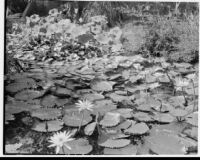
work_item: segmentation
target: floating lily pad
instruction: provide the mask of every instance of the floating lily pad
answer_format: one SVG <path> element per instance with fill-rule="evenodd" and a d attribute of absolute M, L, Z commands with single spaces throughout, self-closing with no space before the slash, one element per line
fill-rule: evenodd
<path fill-rule="evenodd" d="M 129 128 L 133 123 L 137 123 L 135 121 L 131 120 L 126 120 L 124 121 L 118 125 L 114 127 L 110 127 L 106 129 L 109 131 L 111 131 L 112 130 L 116 132 L 117 134 L 117 132 L 121 132 L 123 130 Z"/>
<path fill-rule="evenodd" d="M 6 91 L 10 92 L 11 93 L 15 93 L 24 89 L 33 88 L 37 87 L 36 86 L 36 83 L 33 79 L 29 78 L 17 78 L 19 79 L 15 79 L 15 82 L 10 84 L 7 86 L 6 87 Z"/>
<path fill-rule="evenodd" d="M 96 93 L 92 93 L 90 94 L 85 94 L 84 93 L 83 98 L 88 100 L 91 101 L 99 100 L 104 99 L 104 96 L 101 94 Z"/>
<path fill-rule="evenodd" d="M 137 110 L 146 112 L 150 112 L 151 111 L 151 107 L 149 103 L 142 103 L 144 104 L 140 104 L 137 108 Z"/>
<path fill-rule="evenodd" d="M 45 93 L 43 92 L 42 92 L 34 90 L 24 90 L 20 92 L 15 95 L 15 99 L 20 100 L 31 100 L 39 97 L 43 95 Z"/>
<path fill-rule="evenodd" d="M 147 122 L 151 122 L 154 121 L 151 115 L 147 113 L 141 112 L 136 112 L 138 113 L 134 113 L 133 116 L 136 120 Z"/>
<path fill-rule="evenodd" d="M 100 146 L 110 148 L 122 148 L 130 144 L 131 141 L 128 139 L 109 139 L 104 142 L 99 144 Z"/>
<path fill-rule="evenodd" d="M 113 83 L 108 81 L 100 80 L 93 80 L 91 83 L 91 88 L 96 91 L 112 91 L 113 89 Z"/>
<path fill-rule="evenodd" d="M 59 97 L 70 97 L 72 95 L 72 91 L 66 88 L 61 87 L 57 87 L 55 91 L 54 92 L 55 95 Z"/>
<path fill-rule="evenodd" d="M 184 134 L 193 139 L 198 140 L 198 128 L 197 127 L 193 127 L 191 128 L 186 129 L 183 131 L 183 135 Z"/>
<path fill-rule="evenodd" d="M 183 106 L 185 102 L 185 100 L 183 96 L 174 96 L 176 97 L 171 97 L 169 100 L 169 101 L 172 105 L 176 107 L 179 106 Z"/>
<path fill-rule="evenodd" d="M 126 101 L 133 100 L 136 98 L 132 95 L 133 96 L 127 96 L 119 95 L 115 93 L 112 93 L 108 96 L 115 102 L 121 102 L 125 100 Z"/>
<path fill-rule="evenodd" d="M 152 118 L 159 122 L 164 123 L 170 123 L 174 121 L 175 120 L 173 116 L 169 114 L 165 113 L 156 113 L 154 117 Z"/>
<path fill-rule="evenodd" d="M 82 113 L 79 113 L 79 111 L 71 110 L 65 110 L 65 114 L 63 118 L 63 120 L 65 124 L 65 125 L 74 127 L 78 127 L 81 123 L 82 117 Z M 82 126 L 83 126 L 87 124 L 92 121 L 92 117 L 91 116 L 88 112 L 84 112 L 84 117 L 82 123 L 81 127 Z"/>
<path fill-rule="evenodd" d="M 47 95 L 41 99 L 41 104 L 42 106 L 51 108 L 55 106 L 55 105 L 58 106 L 62 106 L 70 101 L 68 100 L 70 99 L 64 98 L 59 98 L 55 96 L 51 95 Z"/>
<path fill-rule="evenodd" d="M 141 123 L 132 124 L 132 126 L 125 130 L 126 135 L 127 134 L 140 135 L 147 133 L 149 131 L 149 127 L 144 123 L 143 122 Z"/>
<path fill-rule="evenodd" d="M 129 144 L 131 145 L 125 146 L 127 147 L 117 149 L 105 148 L 104 150 L 104 154 L 107 155 L 136 155 L 137 151 L 137 147 L 133 145 Z"/>
<path fill-rule="evenodd" d="M 61 117 L 61 111 L 59 109 L 53 108 L 42 108 L 34 110 L 31 112 L 31 116 L 34 117 L 36 117 L 42 120 L 52 120 L 58 118 L 60 115 Z"/>
<path fill-rule="evenodd" d="M 164 83 L 170 83 L 170 80 L 167 75 L 163 75 L 165 76 L 162 76 L 158 78 L 159 82 Z"/>
<path fill-rule="evenodd" d="M 166 133 L 167 132 L 157 130 L 154 134 L 152 134 L 148 137 L 145 139 L 148 143 L 150 150 L 159 155 L 181 155 L 186 154 L 186 149 L 185 147 L 174 134 Z"/>
<path fill-rule="evenodd" d="M 117 106 L 110 100 L 98 100 L 100 101 L 96 101 L 94 104 L 94 113 L 99 113 L 103 115 L 108 112 L 113 110 L 117 108 Z"/>
<path fill-rule="evenodd" d="M 175 110 L 171 110 L 170 113 L 172 115 L 175 117 L 180 118 L 184 118 L 188 113 L 188 111 L 187 110 L 179 109 L 173 109 Z"/>
<path fill-rule="evenodd" d="M 198 112 L 195 112 L 191 114 L 186 117 L 186 122 L 193 125 L 194 126 L 198 126 Z"/>
<path fill-rule="evenodd" d="M 121 108 L 111 111 L 114 113 L 119 113 L 122 117 L 126 118 L 130 118 L 133 117 L 133 110 L 129 108 Z"/>
<path fill-rule="evenodd" d="M 147 74 L 145 80 L 147 83 L 153 83 L 157 81 L 156 77 L 150 74 Z"/>
<path fill-rule="evenodd" d="M 105 127 L 111 127 L 115 126 L 120 123 L 121 119 L 121 117 L 119 113 L 117 113 L 107 112 L 104 117 L 100 122 L 99 124 Z"/>
<path fill-rule="evenodd" d="M 64 150 L 64 154 L 62 148 L 59 153 L 61 154 L 74 155 L 82 155 L 89 154 L 92 150 L 93 149 L 92 145 L 90 145 L 87 139 L 79 138 L 81 139 L 77 139 L 72 141 L 67 142 L 67 143 L 70 147 L 72 149 L 68 149 L 68 148 L 64 146 L 63 148 Z"/>
<path fill-rule="evenodd" d="M 92 135 L 95 129 L 97 124 L 95 123 L 97 122 L 95 122 L 88 124 L 84 129 L 84 133 L 87 135 Z"/>
<path fill-rule="evenodd" d="M 52 95 L 48 95 L 44 97 L 43 97 L 41 101 L 41 105 L 45 107 L 50 107 L 51 108 L 55 106 L 55 102 L 57 98 L 57 97 Z"/>
<path fill-rule="evenodd" d="M 54 120 L 50 121 L 42 122 L 36 121 L 35 123 L 31 129 L 39 132 L 49 132 L 58 131 L 62 129 L 63 127 L 63 122 L 58 120 Z"/>
<path fill-rule="evenodd" d="M 42 107 L 39 105 L 34 105 L 28 104 L 22 101 L 14 101 L 14 102 L 6 104 L 5 107 L 6 114 L 7 113 L 14 114 L 19 113 L 24 111 L 28 111 L 29 112 L 33 110 L 33 109 L 37 109 Z"/>
<path fill-rule="evenodd" d="M 9 85 L 5 87 L 6 91 L 10 92 L 11 93 L 15 93 L 24 89 L 29 88 L 32 86 L 27 86 L 22 83 L 13 83 L 9 84 Z"/>

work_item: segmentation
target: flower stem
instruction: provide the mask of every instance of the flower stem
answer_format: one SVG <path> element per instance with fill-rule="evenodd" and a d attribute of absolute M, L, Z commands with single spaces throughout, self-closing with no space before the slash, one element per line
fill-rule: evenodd
<path fill-rule="evenodd" d="M 62 151 L 64 155 L 65 154 L 63 145 L 62 147 Z"/>
<path fill-rule="evenodd" d="M 193 94 L 194 92 L 193 99 L 194 103 L 193 108 L 193 113 L 195 109 L 195 87 L 194 82 L 195 81 L 191 80 L 193 88 Z"/>
<path fill-rule="evenodd" d="M 79 126 L 78 131 L 79 132 L 82 125 L 82 124 L 84 117 L 84 113 L 82 111 L 82 117 L 81 122 Z"/>
<path fill-rule="evenodd" d="M 185 96 L 183 87 L 181 87 L 183 96 L 185 101 L 184 106 L 187 106 L 187 101 Z"/>

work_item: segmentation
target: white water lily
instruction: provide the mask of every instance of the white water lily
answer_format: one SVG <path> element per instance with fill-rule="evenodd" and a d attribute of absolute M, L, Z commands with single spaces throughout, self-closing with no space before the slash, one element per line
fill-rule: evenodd
<path fill-rule="evenodd" d="M 79 108 L 79 112 L 83 111 L 81 110 L 86 110 L 93 111 L 93 104 L 89 101 L 87 99 L 82 101 L 80 100 L 77 102 L 79 103 L 74 103 L 77 105 L 75 106 Z"/>
<path fill-rule="evenodd" d="M 175 85 L 177 89 L 177 90 L 181 88 L 181 87 L 185 87 L 189 85 L 189 83 L 190 83 L 188 79 L 180 77 L 176 77 L 175 80 Z"/>
<path fill-rule="evenodd" d="M 65 132 L 60 132 L 56 133 L 51 137 L 50 138 L 49 142 L 52 143 L 52 144 L 47 147 L 56 147 L 56 154 L 58 154 L 61 148 L 64 146 L 70 150 L 71 150 L 71 147 L 66 143 L 75 139 L 70 137 L 72 136 L 72 133 L 64 131 Z"/>

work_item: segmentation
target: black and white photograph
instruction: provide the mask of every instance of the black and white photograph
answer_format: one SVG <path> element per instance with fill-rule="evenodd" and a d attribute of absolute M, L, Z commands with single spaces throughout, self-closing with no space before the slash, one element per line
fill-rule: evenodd
<path fill-rule="evenodd" d="M 50 156 L 103 157 L 110 156 L 117 157 L 124 156 L 129 157 L 192 156 L 196 157 L 199 153 L 198 136 L 199 63 L 199 1 L 80 1 L 58 0 L 4 0 L 4 37 L 4 50 L 2 54 L 3 60 L 3 102 L 2 111 L 3 127 L 2 144 L 3 156 L 37 156 L 41 155 Z"/>

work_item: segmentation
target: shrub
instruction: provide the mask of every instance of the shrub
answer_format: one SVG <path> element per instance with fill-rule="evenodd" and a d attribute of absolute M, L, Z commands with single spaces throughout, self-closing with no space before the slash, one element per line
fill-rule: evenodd
<path fill-rule="evenodd" d="M 151 55 L 156 56 L 163 56 L 167 58 L 168 60 L 180 62 L 180 61 L 189 62 L 193 62 L 198 59 L 198 51 L 199 53 L 198 46 L 199 46 L 198 33 L 199 33 L 198 28 L 199 24 L 198 23 L 198 16 L 191 15 L 194 17 L 188 17 L 184 20 L 177 19 L 176 17 L 167 18 L 163 17 L 158 19 L 154 22 L 147 35 L 147 37 L 145 45 L 145 49 L 147 49 Z"/>

